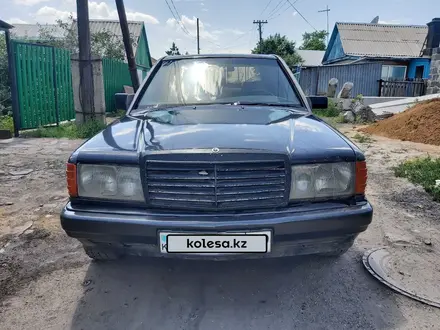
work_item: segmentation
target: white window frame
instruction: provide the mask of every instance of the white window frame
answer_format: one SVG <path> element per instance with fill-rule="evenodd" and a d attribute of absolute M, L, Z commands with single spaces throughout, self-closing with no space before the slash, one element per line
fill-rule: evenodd
<path fill-rule="evenodd" d="M 408 67 L 404 65 L 390 65 L 386 64 L 388 65 L 382 65 L 382 72 L 384 67 L 388 67 L 387 77 L 383 78 L 385 77 L 381 76 L 382 81 L 383 80 L 388 80 L 392 77 L 389 76 L 390 72 L 390 68 L 398 67 L 402 68 L 403 66 L 404 70 L 405 68 L 404 75 L 403 79 L 406 79 L 407 75 L 407 73 Z"/>

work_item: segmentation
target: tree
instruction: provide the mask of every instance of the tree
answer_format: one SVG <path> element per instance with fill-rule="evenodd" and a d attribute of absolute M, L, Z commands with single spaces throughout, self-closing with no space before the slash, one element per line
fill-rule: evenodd
<path fill-rule="evenodd" d="M 300 55 L 296 52 L 295 48 L 296 46 L 295 42 L 289 40 L 286 36 L 281 36 L 279 33 L 274 35 L 270 35 L 269 37 L 262 40 L 261 46 L 259 42 L 256 47 L 252 51 L 253 54 L 259 54 L 257 53 L 266 54 L 274 54 L 278 55 L 283 58 L 287 65 L 292 69 L 296 66 L 301 64 L 303 61 Z"/>
<path fill-rule="evenodd" d="M 303 35 L 303 43 L 301 47 L 298 49 L 305 50 L 326 50 L 326 42 L 327 32 L 324 30 L 320 30 L 322 31 L 317 31 L 309 33 L 305 32 Z"/>
<path fill-rule="evenodd" d="M 11 110 L 11 99 L 9 82 L 8 73 L 8 61 L 6 43 L 6 39 L 4 33 L 0 33 L 0 116 L 8 114 Z"/>
<path fill-rule="evenodd" d="M 49 26 L 39 25 L 39 38 L 38 42 L 60 48 L 68 49 L 73 53 L 78 53 L 78 36 L 76 26 L 74 23 L 74 19 L 71 15 L 67 21 L 57 20 L 56 23 L 57 27 Z M 90 34 L 91 53 L 97 56 L 123 60 L 125 59 L 125 49 L 123 43 L 122 37 L 115 35 L 107 30 L 106 30 Z M 131 41 L 133 46 L 136 46 L 133 35 L 131 35 Z"/>
<path fill-rule="evenodd" d="M 175 43 L 173 42 L 171 47 L 170 50 L 166 51 L 165 53 L 168 55 L 181 55 L 179 50 Z"/>

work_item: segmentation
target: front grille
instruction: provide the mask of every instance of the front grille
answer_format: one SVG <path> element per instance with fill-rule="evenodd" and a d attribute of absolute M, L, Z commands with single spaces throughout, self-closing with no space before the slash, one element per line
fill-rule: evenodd
<path fill-rule="evenodd" d="M 147 190 L 149 205 L 155 207 L 178 209 L 209 210 L 235 210 L 278 207 L 287 205 L 287 188 L 286 184 L 287 174 L 284 160 L 271 160 L 244 162 L 184 162 L 151 160 L 146 162 L 147 180 Z"/>

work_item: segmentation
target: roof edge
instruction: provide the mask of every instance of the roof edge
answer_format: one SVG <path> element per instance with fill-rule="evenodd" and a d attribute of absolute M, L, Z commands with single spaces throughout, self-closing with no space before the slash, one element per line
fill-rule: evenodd
<path fill-rule="evenodd" d="M 352 22 L 336 22 L 335 25 L 352 25 L 369 26 L 392 27 L 396 27 L 407 28 L 405 27 L 412 28 L 428 28 L 427 25 L 416 25 L 396 24 L 378 24 L 372 23 Z"/>
<path fill-rule="evenodd" d="M 117 19 L 113 20 L 109 19 L 97 19 L 91 18 L 90 17 L 89 22 L 104 22 L 117 23 L 121 22 Z M 126 22 L 133 24 L 139 24 L 141 25 L 145 23 L 143 21 L 139 21 L 129 20 Z M 77 19 L 73 19 L 74 22 L 77 22 Z"/>

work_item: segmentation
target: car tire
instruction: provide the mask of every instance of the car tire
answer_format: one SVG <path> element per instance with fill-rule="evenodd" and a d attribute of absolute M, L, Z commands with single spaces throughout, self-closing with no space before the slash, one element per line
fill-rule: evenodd
<path fill-rule="evenodd" d="M 87 255 L 91 258 L 96 261 L 109 261 L 121 259 L 122 253 L 118 253 L 117 251 L 104 248 L 102 248 L 94 246 L 93 247 L 89 246 L 84 246 L 84 250 Z"/>

